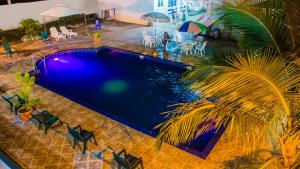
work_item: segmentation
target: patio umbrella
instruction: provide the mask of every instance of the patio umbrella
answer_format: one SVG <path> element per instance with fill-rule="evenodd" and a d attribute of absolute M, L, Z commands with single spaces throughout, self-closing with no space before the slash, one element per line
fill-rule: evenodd
<path fill-rule="evenodd" d="M 207 31 L 209 29 L 206 26 L 200 23 L 195 22 L 191 21 L 187 21 L 185 22 L 178 27 L 177 30 L 180 32 L 186 32 L 195 33 L 199 33 L 203 31 Z"/>
<path fill-rule="evenodd" d="M 162 22 L 160 23 L 166 22 L 170 22 L 170 18 L 166 15 L 162 13 L 156 12 L 150 12 L 152 13 L 145 14 L 141 16 L 141 19 L 145 20 L 152 23 L 155 22 L 153 23 Z M 156 35 L 156 23 L 155 25 L 155 37 Z"/>
<path fill-rule="evenodd" d="M 73 15 L 78 14 L 82 14 L 84 15 L 84 19 L 85 25 L 87 24 L 86 21 L 86 17 L 84 12 L 78 9 L 76 9 L 72 8 L 65 4 L 57 4 L 56 6 L 52 8 L 47 10 L 40 13 L 41 16 L 43 16 L 44 26 L 45 32 L 46 30 L 46 24 L 45 17 L 52 17 L 59 18 Z"/>

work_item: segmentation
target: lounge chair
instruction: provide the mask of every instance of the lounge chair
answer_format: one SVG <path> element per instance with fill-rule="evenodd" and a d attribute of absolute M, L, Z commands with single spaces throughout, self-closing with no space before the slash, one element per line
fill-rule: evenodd
<path fill-rule="evenodd" d="M 61 26 L 60 29 L 62 33 L 63 34 L 70 38 L 73 36 L 77 36 L 78 34 L 78 33 L 71 31 L 73 30 L 68 30 L 65 26 Z"/>
<path fill-rule="evenodd" d="M 83 149 L 82 152 L 84 155 L 87 148 L 87 142 L 90 141 L 94 143 L 96 145 L 98 145 L 95 138 L 94 133 L 91 131 L 83 130 L 80 125 L 75 126 L 77 127 L 71 128 L 68 126 L 67 126 L 69 133 L 73 138 L 73 149 L 75 149 L 75 146 L 80 143 L 81 141 L 83 145 Z"/>
<path fill-rule="evenodd" d="M 56 116 L 50 113 L 46 110 L 44 110 L 42 111 L 36 112 L 31 114 L 32 117 L 37 121 L 39 125 L 39 129 L 41 129 L 42 125 L 44 126 L 44 133 L 47 134 L 48 129 L 53 126 L 57 122 L 61 125 L 63 125 L 63 122 Z"/>
<path fill-rule="evenodd" d="M 139 166 L 143 169 L 143 162 L 141 157 L 136 157 L 130 154 L 127 154 L 125 149 L 124 149 L 118 153 L 113 152 L 113 154 L 114 158 L 118 165 L 118 169 L 119 168 L 134 169 L 138 167 Z"/>
<path fill-rule="evenodd" d="M 55 27 L 51 27 L 50 29 L 50 33 L 51 37 L 55 38 L 57 42 L 58 41 L 61 39 L 66 39 L 66 36 L 62 34 L 59 33 Z"/>
<path fill-rule="evenodd" d="M 17 115 L 17 111 L 25 104 L 25 100 L 21 98 L 16 94 L 9 96 L 1 96 L 10 106 L 10 108 L 11 112 L 15 111 L 15 115 Z M 15 104 L 16 103 L 18 104 Z"/>
<path fill-rule="evenodd" d="M 41 38 L 45 44 L 51 44 L 51 40 L 48 36 L 47 32 L 41 32 L 40 34 Z"/>

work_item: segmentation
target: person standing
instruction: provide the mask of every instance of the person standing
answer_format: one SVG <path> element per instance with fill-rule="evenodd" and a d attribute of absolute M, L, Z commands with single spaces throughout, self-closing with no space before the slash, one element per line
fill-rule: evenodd
<path fill-rule="evenodd" d="M 163 43 L 163 50 L 166 51 L 167 44 L 170 40 L 170 35 L 166 32 L 164 32 L 162 43 Z"/>

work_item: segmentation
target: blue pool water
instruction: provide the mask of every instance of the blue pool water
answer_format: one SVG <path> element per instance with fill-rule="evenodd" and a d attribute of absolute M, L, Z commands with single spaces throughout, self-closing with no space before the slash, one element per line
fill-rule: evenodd
<path fill-rule="evenodd" d="M 186 70 L 186 66 L 178 63 L 153 58 L 129 52 L 107 47 L 103 47 L 96 49 L 78 49 L 58 52 L 46 57 L 45 62 L 39 61 L 37 66 L 41 73 L 37 81 L 38 84 L 81 104 L 97 111 L 147 134 L 155 137 L 159 131 L 152 129 L 164 120 L 164 117 L 160 113 L 170 109 L 170 105 L 178 103 L 191 101 L 197 97 L 195 94 L 187 90 L 187 86 L 179 82 L 181 76 Z M 201 157 L 205 157 L 215 142 L 217 135 L 212 131 L 201 136 L 195 141 L 189 145 L 182 145 L 181 148 Z"/>

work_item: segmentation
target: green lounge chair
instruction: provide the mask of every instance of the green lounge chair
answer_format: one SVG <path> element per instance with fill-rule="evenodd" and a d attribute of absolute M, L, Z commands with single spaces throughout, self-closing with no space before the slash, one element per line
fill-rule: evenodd
<path fill-rule="evenodd" d="M 12 49 L 10 45 L 7 41 L 4 41 L 3 43 L 3 47 L 7 54 L 11 57 L 12 57 L 13 51 L 12 53 Z"/>
<path fill-rule="evenodd" d="M 44 126 L 44 132 L 46 135 L 48 130 L 51 126 L 52 128 L 57 121 L 60 125 L 63 125 L 63 122 L 56 116 L 50 113 L 46 110 L 44 110 L 39 112 L 33 113 L 31 114 L 33 118 L 37 121 L 38 121 L 39 125 L 39 129 L 41 129 L 42 125 Z"/>
<path fill-rule="evenodd" d="M 45 44 L 51 44 L 51 40 L 48 35 L 46 31 L 45 33 L 44 31 L 40 33 L 40 35 L 42 39 Z"/>
<path fill-rule="evenodd" d="M 71 128 L 68 126 L 67 126 L 69 133 L 73 138 L 73 149 L 75 149 L 75 146 L 81 142 L 82 142 L 83 146 L 83 148 L 82 152 L 84 155 L 87 148 L 87 142 L 90 141 L 94 143 L 95 145 L 99 145 L 97 143 L 93 132 L 85 130 L 82 129 L 80 125 L 75 126 L 77 127 Z"/>
<path fill-rule="evenodd" d="M 129 169 L 134 169 L 138 167 L 139 166 L 143 169 L 143 162 L 141 157 L 138 158 L 130 154 L 127 154 L 125 149 L 124 149 L 117 154 L 114 151 L 113 154 L 114 158 L 118 165 L 118 169 L 124 168 Z"/>
<path fill-rule="evenodd" d="M 15 111 L 15 115 L 17 115 L 17 111 L 25 104 L 25 100 L 21 98 L 16 94 L 15 94 L 11 96 L 1 96 L 10 106 L 10 108 L 11 112 Z M 18 102 L 17 106 L 16 107 L 15 103 Z"/>

